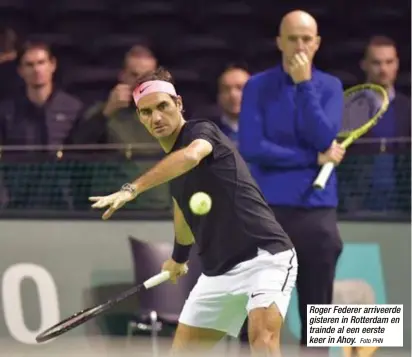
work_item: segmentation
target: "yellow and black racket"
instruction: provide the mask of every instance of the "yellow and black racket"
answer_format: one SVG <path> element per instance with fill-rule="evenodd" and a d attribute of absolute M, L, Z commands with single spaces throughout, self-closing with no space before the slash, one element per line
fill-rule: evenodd
<path fill-rule="evenodd" d="M 149 289 L 169 280 L 170 276 L 170 272 L 166 271 L 162 271 L 162 272 L 150 278 L 141 284 L 134 286 L 131 288 L 105 302 L 96 306 L 88 308 L 76 313 L 44 331 L 35 338 L 38 343 L 42 343 L 57 337 L 67 332 L 97 316 L 113 307 L 115 305 L 139 292 Z"/>
<path fill-rule="evenodd" d="M 342 125 L 342 129 L 338 135 L 338 139 L 340 139 L 340 144 L 345 148 L 349 147 L 353 142 L 365 134 L 373 127 L 377 124 L 379 120 L 388 109 L 389 105 L 389 98 L 385 89 L 379 85 L 366 83 L 354 86 L 347 89 L 344 93 L 344 109 Z M 331 162 L 323 165 L 313 185 L 316 189 L 324 189 L 329 178 L 334 168 L 334 164 Z"/>

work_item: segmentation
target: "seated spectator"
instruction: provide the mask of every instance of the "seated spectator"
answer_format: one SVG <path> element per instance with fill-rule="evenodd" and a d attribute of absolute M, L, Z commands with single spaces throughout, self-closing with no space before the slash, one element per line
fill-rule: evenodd
<path fill-rule="evenodd" d="M 85 124 L 80 133 L 76 137 L 76 142 L 84 144 L 95 143 L 127 144 L 146 143 L 155 143 L 155 141 L 139 121 L 132 98 L 132 92 L 137 78 L 146 72 L 154 70 L 157 66 L 157 60 L 149 49 L 140 45 L 136 45 L 129 50 L 125 55 L 123 67 L 119 74 L 119 82 L 113 89 L 109 95 L 106 103 L 98 103 L 88 110 L 85 115 Z"/>
<path fill-rule="evenodd" d="M 136 162 L 132 159 L 141 153 L 139 149 L 127 151 L 130 155 L 128 160 L 125 156 L 125 147 L 129 144 L 153 144 L 160 148 L 156 140 L 151 136 L 140 122 L 132 96 L 132 92 L 137 78 L 145 73 L 157 69 L 157 60 L 149 49 L 139 45 L 131 48 L 125 55 L 123 68 L 119 71 L 119 82 L 113 89 L 109 95 L 106 103 L 97 103 L 85 113 L 85 119 L 75 138 L 76 144 L 119 144 L 122 149 L 118 152 L 112 152 L 110 158 L 105 151 L 103 161 L 98 165 L 98 169 L 91 172 L 86 168 L 78 179 L 79 183 L 76 187 L 76 205 L 77 209 L 89 209 L 88 196 L 97 195 L 108 191 L 117 190 L 120 185 L 133 179 L 139 172 L 147 170 L 153 162 L 147 159 Z M 127 207 L 131 209 L 168 209 L 170 205 L 170 199 L 168 193 L 168 186 L 162 186 L 144 193 L 141 198 Z M 94 184 L 98 179 L 98 186 Z"/>
<path fill-rule="evenodd" d="M 0 146 L 16 145 L 21 146 L 42 145 L 62 145 L 70 143 L 81 114 L 83 106 L 79 100 L 56 87 L 53 83 L 53 78 L 57 65 L 57 61 L 46 44 L 29 42 L 24 44 L 17 55 L 18 72 L 25 84 L 25 91 L 14 95 L 0 103 Z M 6 153 L 2 156 L 10 158 L 11 166 L 7 166 L 3 171 L 4 175 L 4 181 L 8 191 L 9 207 L 46 207 L 51 208 L 62 204 L 64 188 L 58 184 L 64 179 L 58 176 L 60 172 L 52 167 L 56 156 L 56 150 L 51 155 L 44 160 L 51 165 L 47 170 L 43 170 L 39 165 L 30 169 L 24 169 L 28 154 L 23 156 L 19 155 L 22 161 L 20 166 L 16 161 L 17 157 L 16 153 Z"/>
<path fill-rule="evenodd" d="M 366 82 L 378 84 L 382 86 L 387 90 L 391 103 L 388 111 L 370 133 L 374 137 L 384 137 L 388 138 L 399 137 L 410 137 L 411 133 L 411 103 L 410 98 L 396 90 L 395 85 L 399 67 L 399 61 L 395 42 L 390 38 L 383 36 L 376 36 L 371 39 L 366 47 L 364 57 L 361 62 L 361 67 L 366 76 Z"/>
<path fill-rule="evenodd" d="M 377 141 L 364 143 L 360 141 L 349 148 L 347 155 L 340 168 L 341 196 L 341 210 L 346 211 L 358 210 L 371 212 L 410 211 L 410 182 L 410 142 L 405 141 L 411 137 L 411 103 L 408 97 L 396 89 L 396 85 L 399 63 L 395 41 L 385 36 L 376 36 L 371 38 L 366 47 L 364 57 L 359 65 L 366 75 L 366 82 L 381 85 L 387 90 L 390 101 L 389 108 L 377 124 L 365 137 Z"/>
<path fill-rule="evenodd" d="M 71 140 L 71 134 L 78 121 L 83 105 L 78 99 L 55 87 L 53 79 L 57 64 L 56 58 L 52 54 L 48 46 L 43 43 L 29 43 L 23 45 L 17 56 L 18 72 L 25 83 L 25 93 L 14 95 L 0 104 L 0 145 L 63 145 Z"/>
<path fill-rule="evenodd" d="M 2 100 L 13 95 L 17 90 L 23 87 L 23 82 L 17 73 L 17 35 L 13 29 L 6 27 L 0 27 L 0 100 Z"/>
<path fill-rule="evenodd" d="M 237 145 L 238 122 L 241 104 L 243 88 L 250 76 L 247 70 L 239 66 L 230 66 L 221 74 L 218 80 L 218 106 L 210 113 L 199 113 L 198 116 L 206 116 L 218 124 L 221 130 Z"/>

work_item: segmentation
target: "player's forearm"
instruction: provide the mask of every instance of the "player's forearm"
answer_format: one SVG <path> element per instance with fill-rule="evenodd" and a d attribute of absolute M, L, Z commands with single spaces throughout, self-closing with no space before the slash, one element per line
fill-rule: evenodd
<path fill-rule="evenodd" d="M 194 242 L 194 237 L 190 227 L 187 223 L 185 218 L 177 202 L 173 197 L 174 207 L 174 220 L 175 238 L 178 243 L 182 245 L 192 245 Z"/>
<path fill-rule="evenodd" d="M 133 184 L 136 188 L 136 193 L 140 194 L 152 188 L 167 182 L 183 174 L 197 166 L 199 162 L 195 157 L 188 155 L 184 148 L 167 156 L 146 173 L 134 181 Z"/>
<path fill-rule="evenodd" d="M 173 198 L 174 204 L 174 218 L 175 238 L 173 250 L 172 254 L 172 258 L 175 262 L 182 263 L 186 262 L 189 258 L 191 247 L 194 243 L 194 239 L 193 234 L 177 202 Z"/>
<path fill-rule="evenodd" d="M 175 213 L 175 239 L 178 244 L 186 246 L 194 244 L 195 240 L 192 232 L 183 215 L 180 211 L 180 215 Z"/>

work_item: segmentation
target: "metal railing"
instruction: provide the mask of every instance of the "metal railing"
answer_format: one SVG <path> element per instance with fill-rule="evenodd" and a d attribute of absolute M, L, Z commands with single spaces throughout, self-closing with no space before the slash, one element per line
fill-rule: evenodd
<path fill-rule="evenodd" d="M 158 144 L 135 144 L 125 145 L 110 144 L 104 145 L 36 146 L 8 146 L 0 147 L 0 217 L 35 218 L 89 218 L 100 217 L 99 212 L 93 212 L 87 199 L 92 195 L 99 195 L 114 192 L 124 183 L 132 180 L 147 170 L 163 157 L 164 153 Z M 340 218 L 346 220 L 365 219 L 410 220 L 411 164 L 410 138 L 362 138 L 350 147 L 344 160 L 337 168 Z M 166 184 L 146 192 L 137 200 L 129 203 L 115 218 L 171 218 L 171 202 L 169 186 Z"/>

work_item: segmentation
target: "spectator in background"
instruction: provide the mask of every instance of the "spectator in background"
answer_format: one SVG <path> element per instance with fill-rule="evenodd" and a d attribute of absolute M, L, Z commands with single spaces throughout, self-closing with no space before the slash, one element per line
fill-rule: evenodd
<path fill-rule="evenodd" d="M 76 136 L 76 142 L 84 144 L 97 143 L 125 144 L 152 143 L 156 142 L 140 123 L 132 98 L 132 91 L 138 77 L 157 68 L 157 61 L 150 49 L 140 45 L 135 45 L 125 55 L 124 62 L 118 78 L 119 82 L 110 93 L 106 103 L 98 103 L 87 111 L 85 117 L 85 125 L 81 133 Z"/>
<path fill-rule="evenodd" d="M 22 79 L 17 75 L 17 35 L 14 30 L 8 27 L 0 27 L 0 101 L 14 95 L 19 88 L 24 87 Z"/>
<path fill-rule="evenodd" d="M 373 212 L 410 211 L 410 143 L 400 139 L 411 139 L 411 103 L 410 98 L 396 90 L 395 85 L 399 67 L 399 61 L 395 43 L 391 38 L 384 36 L 375 36 L 370 39 L 365 49 L 365 53 L 360 65 L 366 76 L 366 82 L 378 84 L 382 86 L 387 90 L 390 102 L 389 108 L 375 127 L 364 136 L 368 138 L 374 138 L 377 142 L 357 143 L 349 148 L 347 157 L 340 168 L 340 209 L 345 212 L 364 211 Z M 350 196 L 348 192 L 354 192 Z"/>
<path fill-rule="evenodd" d="M 79 100 L 56 87 L 53 83 L 53 77 L 57 64 L 56 58 L 52 54 L 47 44 L 39 42 L 27 42 L 22 46 L 17 55 L 18 72 L 25 84 L 25 91 L 21 94 L 16 94 L 0 103 L 0 146 L 13 145 L 62 145 L 70 143 L 80 118 L 83 106 Z M 58 175 L 57 171 L 43 170 L 39 167 L 30 171 L 19 171 L 19 165 L 13 165 L 5 171 L 4 181 L 7 187 L 9 198 L 9 206 L 16 207 L 26 206 L 35 207 L 46 206 L 50 208 L 51 200 L 57 205 L 63 194 L 62 189 L 58 185 L 59 177 L 53 178 L 52 174 Z M 44 184 L 44 180 L 49 180 L 52 184 Z M 44 190 L 55 190 L 52 192 L 44 192 Z"/>
<path fill-rule="evenodd" d="M 104 163 L 99 164 L 98 169 L 91 173 L 87 168 L 80 170 L 76 179 L 79 183 L 76 187 L 76 209 L 89 209 L 88 197 L 93 194 L 93 177 L 97 177 L 100 188 L 109 191 L 114 189 L 124 182 L 128 182 L 138 172 L 147 170 L 153 161 L 143 160 L 136 164 L 132 159 L 134 153 L 142 154 L 139 149 L 129 151 L 131 160 L 126 159 L 124 147 L 128 144 L 151 144 L 160 147 L 155 139 L 151 136 L 140 122 L 132 96 L 132 92 L 138 77 L 157 68 L 157 61 L 150 49 L 140 45 L 135 45 L 125 54 L 123 66 L 118 75 L 119 82 L 112 90 L 105 103 L 98 103 L 91 108 L 87 110 L 82 130 L 77 132 L 75 140 L 76 144 L 119 144 L 123 149 L 112 153 L 110 157 L 108 152 L 104 151 Z M 130 207 L 136 209 L 167 209 L 170 205 L 167 186 L 162 187 L 146 192 L 140 201 L 135 201 Z"/>
<path fill-rule="evenodd" d="M 56 60 L 47 44 L 43 43 L 26 42 L 17 54 L 18 72 L 25 84 L 25 93 L 15 95 L 0 104 L 0 145 L 62 145 L 71 141 L 73 132 L 79 120 L 83 106 L 80 100 L 55 87 L 53 79 L 57 64 Z"/>
<path fill-rule="evenodd" d="M 222 72 L 218 79 L 218 86 L 217 105 L 214 105 L 210 108 L 199 111 L 194 117 L 206 117 L 210 120 L 214 121 L 225 134 L 237 145 L 238 125 L 243 89 L 243 88 L 250 76 L 249 72 L 244 67 L 235 65 L 231 65 Z"/>
<path fill-rule="evenodd" d="M 313 68 L 312 61 L 319 47 L 320 40 L 315 19 L 304 11 L 293 11 L 285 16 L 282 20 L 277 41 L 278 47 L 282 53 L 282 64 L 257 75 L 252 76 L 244 88 L 239 125 L 239 150 L 250 164 L 252 173 L 279 222 L 290 238 L 296 248 L 299 267 L 297 281 L 297 286 L 301 324 L 301 346 L 307 346 L 307 304 L 331 304 L 336 265 L 342 249 L 342 242 L 338 231 L 336 214 L 337 198 L 335 174 L 331 177 L 324 191 L 317 192 L 312 188 L 312 184 L 322 164 L 329 161 L 338 163 L 343 159 L 344 150 L 336 143 L 335 139 L 340 128 L 343 110 L 343 90 L 341 82 L 337 78 Z M 317 356 L 328 356 L 328 349 L 309 349 Z"/>
<path fill-rule="evenodd" d="M 399 61 L 396 46 L 394 41 L 388 37 L 384 36 L 376 36 L 371 38 L 365 50 L 364 57 L 361 62 L 361 67 L 366 76 L 366 82 L 378 84 L 384 87 L 387 91 L 391 102 L 389 109 L 384 116 L 372 130 L 371 133 L 374 137 L 384 137 L 388 138 L 399 137 L 410 137 L 411 133 L 411 103 L 410 98 L 396 90 L 395 85 L 399 67 Z"/>
<path fill-rule="evenodd" d="M 244 68 L 233 66 L 226 69 L 219 78 L 218 83 L 218 103 L 221 110 L 220 116 L 215 119 L 220 128 L 233 142 L 237 144 L 238 125 L 243 89 L 250 75 Z"/>

